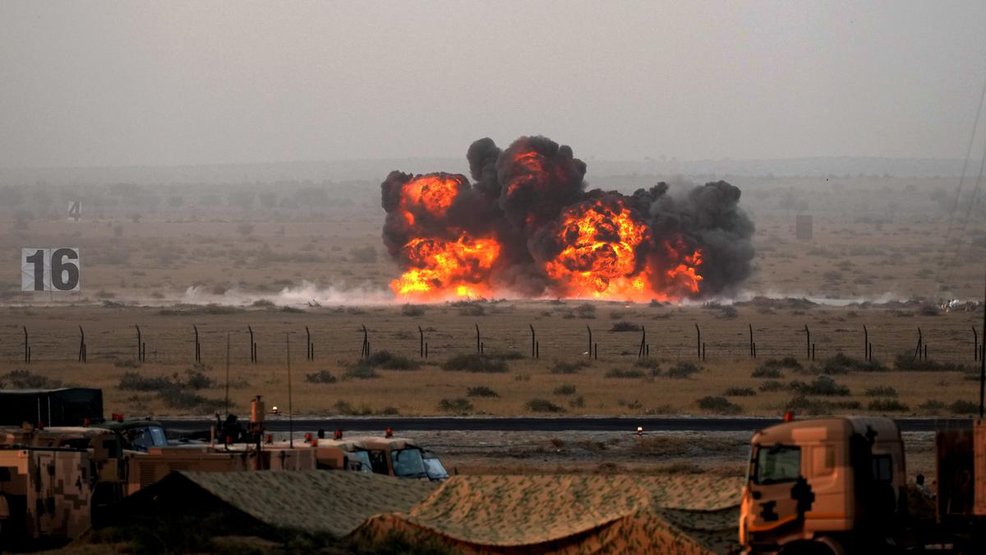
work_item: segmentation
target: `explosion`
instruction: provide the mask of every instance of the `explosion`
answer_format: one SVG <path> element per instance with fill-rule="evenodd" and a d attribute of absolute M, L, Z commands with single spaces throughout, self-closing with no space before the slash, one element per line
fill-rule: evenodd
<path fill-rule="evenodd" d="M 391 282 L 392 291 L 403 300 L 424 301 L 502 296 L 615 299 L 643 302 L 705 297 L 730 291 L 749 275 L 753 251 L 750 240 L 754 226 L 738 205 L 740 189 L 721 181 L 674 192 L 663 182 L 628 196 L 614 191 L 585 190 L 585 163 L 573 157 L 572 149 L 543 137 L 521 137 L 503 152 L 488 138 L 474 142 L 467 154 L 474 183 L 461 174 L 438 173 L 414 176 L 394 171 L 382 184 L 382 204 L 387 213 L 382 236 L 389 253 L 404 268 L 401 276 Z"/>

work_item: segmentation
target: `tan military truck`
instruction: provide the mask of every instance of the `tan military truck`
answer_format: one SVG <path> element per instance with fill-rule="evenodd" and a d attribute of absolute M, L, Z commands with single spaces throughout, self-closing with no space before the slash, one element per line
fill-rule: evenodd
<path fill-rule="evenodd" d="M 986 425 L 982 422 L 952 422 L 937 433 L 938 476 L 937 511 L 923 518 L 914 508 L 919 499 L 909 499 L 904 449 L 898 425 L 892 419 L 871 417 L 841 417 L 789 421 L 758 431 L 753 437 L 747 480 L 742 493 L 739 539 L 748 553 L 839 555 L 846 553 L 882 553 L 921 548 L 933 542 L 961 552 L 986 553 Z"/>
<path fill-rule="evenodd" d="M 95 480 L 93 462 L 88 451 L 65 448 L 34 447 L 24 448 L 0 449 L 0 551 L 23 548 L 36 542 L 52 538 L 74 538 L 89 527 Z"/>

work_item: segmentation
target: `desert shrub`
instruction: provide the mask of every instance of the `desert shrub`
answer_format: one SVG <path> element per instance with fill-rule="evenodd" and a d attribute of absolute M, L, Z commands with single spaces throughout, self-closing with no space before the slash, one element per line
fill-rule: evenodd
<path fill-rule="evenodd" d="M 624 379 L 641 378 L 647 374 L 643 370 L 637 369 L 610 369 L 605 374 L 605 378 L 626 378 Z"/>
<path fill-rule="evenodd" d="M 390 370 L 415 370 L 420 367 L 420 363 L 416 360 L 400 355 L 393 354 L 385 350 L 373 352 L 365 363 L 373 367 L 378 367 Z"/>
<path fill-rule="evenodd" d="M 756 396 L 756 391 L 751 388 L 745 387 L 730 387 L 725 390 L 724 396 L 728 397 L 735 396 L 740 396 L 744 397 L 749 396 Z"/>
<path fill-rule="evenodd" d="M 172 386 L 164 389 L 158 392 L 158 396 L 165 405 L 169 408 L 182 410 L 210 412 L 221 409 L 224 405 L 224 401 L 219 399 L 208 399 L 198 394 L 179 387 Z"/>
<path fill-rule="evenodd" d="M 555 388 L 552 392 L 556 395 L 574 395 L 576 392 L 576 386 L 571 384 L 564 384 Z"/>
<path fill-rule="evenodd" d="M 207 389 L 213 386 L 215 382 L 201 371 L 196 369 L 190 369 L 186 371 L 186 377 L 184 383 L 185 386 L 194 390 Z"/>
<path fill-rule="evenodd" d="M 557 405 L 548 400 L 539 398 L 535 398 L 527 402 L 525 406 L 530 412 L 547 413 L 559 413 L 566 412 L 564 408 Z"/>
<path fill-rule="evenodd" d="M 489 387 L 485 386 L 468 387 L 467 394 L 468 397 L 475 397 L 492 398 L 499 397 L 499 394 Z"/>
<path fill-rule="evenodd" d="M 125 372 L 121 377 L 118 386 L 119 389 L 133 391 L 159 391 L 174 385 L 170 378 L 166 377 L 153 377 L 143 376 L 135 372 Z"/>
<path fill-rule="evenodd" d="M 418 305 L 404 304 L 401 310 L 402 315 L 410 317 L 416 317 L 421 316 L 425 314 L 424 308 Z"/>
<path fill-rule="evenodd" d="M 584 303 L 575 307 L 574 312 L 577 317 L 583 319 L 594 319 L 595 317 L 596 309 L 595 305 L 588 303 Z"/>
<path fill-rule="evenodd" d="M 527 355 L 515 350 L 511 350 L 507 351 L 492 351 L 484 353 L 484 356 L 502 361 L 526 359 Z"/>
<path fill-rule="evenodd" d="M 401 414 L 398 408 L 390 406 L 387 406 L 380 410 L 379 413 L 380 415 L 389 416 L 397 416 Z"/>
<path fill-rule="evenodd" d="M 347 380 L 352 379 L 373 379 L 379 377 L 379 376 L 373 367 L 362 361 L 347 368 L 343 375 L 343 379 Z"/>
<path fill-rule="evenodd" d="M 803 368 L 800 362 L 795 357 L 785 357 L 780 359 L 769 359 L 763 363 L 763 367 L 783 369 L 800 370 Z"/>
<path fill-rule="evenodd" d="M 634 363 L 634 366 L 640 368 L 658 369 L 659 371 L 660 364 L 658 360 L 654 358 L 648 357 L 638 358 Z"/>
<path fill-rule="evenodd" d="M 508 371 L 508 367 L 505 361 L 498 359 L 478 354 L 464 354 L 454 356 L 442 364 L 442 369 L 450 371 L 460 371 L 482 373 L 504 373 Z"/>
<path fill-rule="evenodd" d="M 787 386 L 783 383 L 777 380 L 768 380 L 763 382 L 758 386 L 758 390 L 762 392 L 772 392 L 779 391 L 787 389 Z"/>
<path fill-rule="evenodd" d="M 618 399 L 618 406 L 627 408 L 633 410 L 639 410 L 643 408 L 643 404 L 639 400 L 635 400 L 629 401 L 622 399 Z"/>
<path fill-rule="evenodd" d="M 325 384 L 334 383 L 338 380 L 330 371 L 324 369 L 317 372 L 306 374 L 305 380 L 309 383 Z"/>
<path fill-rule="evenodd" d="M 925 402 L 918 406 L 918 409 L 929 411 L 938 411 L 943 409 L 946 407 L 945 403 L 937 400 L 932 400 L 930 399 L 925 401 Z"/>
<path fill-rule="evenodd" d="M 362 405 L 359 407 L 354 407 L 346 401 L 340 400 L 333 405 L 337 413 L 341 415 L 352 416 L 366 416 L 374 414 L 371 408 L 366 405 Z"/>
<path fill-rule="evenodd" d="M 585 400 L 583 396 L 580 395 L 571 399 L 570 399 L 568 404 L 572 408 L 583 408 L 585 405 Z"/>
<path fill-rule="evenodd" d="M 978 404 L 974 402 L 965 400 L 957 400 L 949 405 L 949 409 L 952 414 L 965 415 L 978 414 L 979 410 Z"/>
<path fill-rule="evenodd" d="M 865 390 L 864 395 L 872 397 L 897 397 L 898 393 L 894 387 L 888 386 L 876 386 Z"/>
<path fill-rule="evenodd" d="M 485 316 L 486 312 L 484 306 L 478 302 L 472 301 L 459 301 L 451 304 L 458 308 L 459 315 L 466 316 L 472 316 L 476 317 Z"/>
<path fill-rule="evenodd" d="M 806 395 L 837 396 L 846 396 L 850 395 L 850 391 L 848 387 L 839 384 L 830 377 L 826 375 L 816 377 L 811 383 L 796 381 L 791 382 L 790 388 L 796 392 Z"/>
<path fill-rule="evenodd" d="M 700 368 L 694 364 L 689 362 L 679 362 L 668 369 L 665 375 L 671 378 L 682 379 L 687 378 L 700 371 Z"/>
<path fill-rule="evenodd" d="M 575 374 L 581 369 L 590 366 L 590 363 L 586 361 L 569 362 L 561 361 L 557 361 L 550 369 L 550 373 L 555 374 Z"/>
<path fill-rule="evenodd" d="M 754 378 L 764 378 L 777 379 L 783 377 L 783 373 L 780 368 L 761 365 L 754 370 L 751 375 Z"/>
<path fill-rule="evenodd" d="M 460 414 L 465 414 L 470 412 L 474 409 L 472 404 L 467 398 L 455 398 L 453 399 L 442 399 L 440 402 L 438 407 L 440 411 Z"/>
<path fill-rule="evenodd" d="M 60 387 L 62 383 L 61 381 L 34 374 L 28 370 L 22 369 L 16 369 L 0 376 L 0 381 L 5 387 L 9 386 L 14 389 L 48 389 Z"/>
<path fill-rule="evenodd" d="M 730 401 L 724 397 L 712 396 L 706 396 L 697 401 L 699 408 L 720 414 L 736 414 L 741 411 L 741 407 Z"/>
<path fill-rule="evenodd" d="M 883 412 L 908 411 L 909 409 L 908 405 L 902 403 L 896 399 L 872 399 L 868 405 L 867 410 Z"/>
<path fill-rule="evenodd" d="M 621 320 L 614 323 L 609 331 L 612 332 L 633 332 L 640 331 L 641 328 L 639 324 Z"/>
<path fill-rule="evenodd" d="M 965 372 L 970 370 L 969 366 L 948 362 L 944 363 L 940 363 L 932 359 L 928 360 L 922 360 L 919 358 L 915 358 L 911 352 L 905 352 L 897 355 L 894 364 L 895 369 L 905 371 L 956 371 Z"/>
<path fill-rule="evenodd" d="M 867 372 L 888 370 L 878 361 L 866 361 L 850 357 L 842 353 L 837 354 L 824 360 L 819 370 L 824 374 L 830 375 L 845 374 L 852 371 L 860 371 Z"/>

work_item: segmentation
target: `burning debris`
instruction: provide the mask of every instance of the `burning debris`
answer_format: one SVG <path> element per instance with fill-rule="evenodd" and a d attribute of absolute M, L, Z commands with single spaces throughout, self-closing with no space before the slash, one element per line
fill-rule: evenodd
<path fill-rule="evenodd" d="M 542 137 L 522 137 L 503 151 L 488 137 L 474 142 L 467 152 L 473 184 L 464 175 L 439 173 L 414 176 L 394 170 L 382 184 L 382 204 L 387 213 L 383 231 L 384 245 L 405 271 L 390 286 L 399 297 L 421 301 L 500 296 L 591 298 L 640 301 L 700 298 L 729 292 L 749 275 L 754 251 L 750 240 L 755 226 L 738 206 L 741 191 L 724 180 L 673 192 L 665 182 L 627 196 L 615 191 L 585 190 L 586 164 L 573 156 L 571 148 Z"/>

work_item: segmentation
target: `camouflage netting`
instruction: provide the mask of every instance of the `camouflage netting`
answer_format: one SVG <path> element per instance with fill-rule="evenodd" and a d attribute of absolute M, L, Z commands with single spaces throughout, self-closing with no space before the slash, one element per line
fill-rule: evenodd
<path fill-rule="evenodd" d="M 374 543 L 397 531 L 413 541 L 435 541 L 463 553 L 555 553 L 559 554 L 644 552 L 692 554 L 730 553 L 737 550 L 736 537 L 737 509 L 741 484 L 739 480 L 688 476 L 663 477 L 557 475 L 530 476 L 465 476 L 452 478 L 407 513 L 380 514 L 368 520 L 350 536 L 360 543 Z"/>
<path fill-rule="evenodd" d="M 236 509 L 274 528 L 315 533 L 327 533 L 334 537 L 342 537 L 351 532 L 372 515 L 384 512 L 407 510 L 433 490 L 434 485 L 428 482 L 405 480 L 371 474 L 351 472 L 318 471 L 264 472 L 175 472 L 157 484 L 138 493 L 134 498 L 149 494 L 158 495 L 166 491 L 178 492 L 185 481 L 202 489 Z"/>

